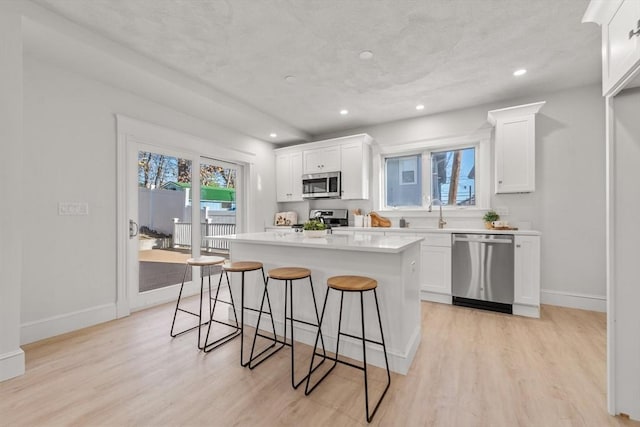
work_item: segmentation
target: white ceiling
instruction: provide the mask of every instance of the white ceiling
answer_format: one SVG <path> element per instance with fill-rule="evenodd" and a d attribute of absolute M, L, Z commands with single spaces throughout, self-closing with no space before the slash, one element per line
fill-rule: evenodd
<path fill-rule="evenodd" d="M 598 26 L 580 24 L 588 0 L 207 0 L 32 0 L 38 4 L 86 28 L 210 86 L 274 118 L 274 132 L 282 121 L 308 135 L 318 135 L 369 125 L 578 86 L 601 81 L 599 34 Z M 512 77 L 512 71 L 525 67 L 529 72 L 521 78 Z M 374 53 L 373 59 L 361 60 L 358 54 L 368 49 Z M 343 107 L 351 112 L 346 117 L 338 113 Z M 295 76 L 295 83 L 286 82 L 285 76 Z M 418 103 L 426 105 L 422 112 L 415 109 Z M 270 140 L 267 134 L 258 137 Z"/>

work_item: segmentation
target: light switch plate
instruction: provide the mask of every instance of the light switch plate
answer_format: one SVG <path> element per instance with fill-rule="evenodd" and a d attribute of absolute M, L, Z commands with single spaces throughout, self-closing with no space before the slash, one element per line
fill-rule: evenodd
<path fill-rule="evenodd" d="M 58 209 L 58 214 L 61 215 L 78 216 L 89 215 L 88 202 L 59 202 Z"/>

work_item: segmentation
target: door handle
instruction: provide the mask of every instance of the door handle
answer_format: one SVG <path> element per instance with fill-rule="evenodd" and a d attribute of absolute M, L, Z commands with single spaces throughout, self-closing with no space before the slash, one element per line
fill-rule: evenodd
<path fill-rule="evenodd" d="M 138 235 L 139 228 L 137 223 L 134 221 L 130 219 L 129 222 L 129 237 L 132 238 Z"/>

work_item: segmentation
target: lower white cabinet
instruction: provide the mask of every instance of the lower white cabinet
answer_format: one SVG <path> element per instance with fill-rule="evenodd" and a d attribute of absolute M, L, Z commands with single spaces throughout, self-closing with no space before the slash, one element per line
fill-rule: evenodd
<path fill-rule="evenodd" d="M 513 309 L 515 314 L 535 317 L 539 317 L 540 293 L 540 238 L 537 236 L 525 236 L 515 235 L 514 260 L 514 304 Z"/>
<path fill-rule="evenodd" d="M 451 304 L 451 234 L 424 234 L 425 239 L 421 244 L 421 298 L 427 300 Z"/>

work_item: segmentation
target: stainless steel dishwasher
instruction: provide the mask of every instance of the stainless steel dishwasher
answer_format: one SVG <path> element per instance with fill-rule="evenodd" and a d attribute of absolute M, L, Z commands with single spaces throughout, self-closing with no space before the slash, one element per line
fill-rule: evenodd
<path fill-rule="evenodd" d="M 453 304 L 502 312 L 512 314 L 512 308 L 514 297 L 514 236 L 502 234 L 461 234 L 453 233 L 452 238 L 452 286 Z"/>

